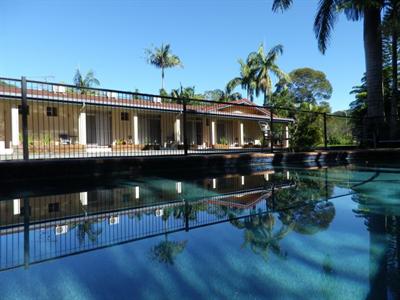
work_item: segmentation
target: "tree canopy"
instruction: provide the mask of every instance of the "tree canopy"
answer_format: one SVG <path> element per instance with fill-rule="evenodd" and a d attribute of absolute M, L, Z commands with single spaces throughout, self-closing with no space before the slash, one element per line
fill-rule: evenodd
<path fill-rule="evenodd" d="M 333 90 L 331 84 L 324 73 L 320 71 L 309 68 L 300 68 L 294 70 L 289 74 L 291 81 L 288 86 L 289 90 L 295 99 L 296 103 L 300 103 L 307 102 L 312 104 L 316 104 L 330 99 Z"/>

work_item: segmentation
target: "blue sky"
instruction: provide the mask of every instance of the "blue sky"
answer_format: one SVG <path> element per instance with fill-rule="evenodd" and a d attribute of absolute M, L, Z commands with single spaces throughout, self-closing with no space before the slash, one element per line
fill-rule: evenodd
<path fill-rule="evenodd" d="M 53 75 L 53 81 L 71 83 L 77 65 L 84 71 L 93 69 L 102 87 L 125 90 L 139 90 L 146 93 L 157 93 L 160 87 L 160 71 L 147 64 L 145 60 L 144 49 L 163 43 L 171 43 L 173 52 L 180 56 L 184 65 L 183 69 L 166 70 L 166 86 L 168 90 L 179 87 L 180 83 L 184 86 L 195 86 L 197 92 L 224 87 L 229 80 L 239 73 L 238 58 L 244 58 L 263 41 L 268 49 L 277 44 L 284 45 L 284 53 L 278 62 L 282 69 L 287 72 L 300 67 L 311 67 L 325 72 L 335 89 L 330 103 L 334 110 L 345 109 L 354 97 L 348 94 L 352 86 L 358 84 L 365 69 L 361 22 L 349 22 L 342 16 L 336 25 L 327 54 L 323 56 L 318 50 L 312 27 L 318 0 L 297 0 L 290 11 L 275 14 L 271 12 L 272 0 L 40 0 L 1 0 L 0 5 L 0 77 L 36 76 Z"/>

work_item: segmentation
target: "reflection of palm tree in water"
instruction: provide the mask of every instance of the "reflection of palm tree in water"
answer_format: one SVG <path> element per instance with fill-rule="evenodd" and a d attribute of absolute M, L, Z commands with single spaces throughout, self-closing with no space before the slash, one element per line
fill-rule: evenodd
<path fill-rule="evenodd" d="M 335 215 L 335 208 L 332 202 L 325 201 L 323 202 L 309 203 L 305 205 L 290 209 L 284 210 L 279 213 L 280 219 L 284 224 L 290 225 L 293 230 L 298 233 L 305 234 L 313 234 L 319 231 L 327 229 L 332 221 Z"/>
<path fill-rule="evenodd" d="M 164 209 L 163 212 L 162 218 L 164 225 L 164 232 L 165 232 L 164 236 L 165 240 L 159 243 L 151 248 L 151 258 L 156 261 L 170 265 L 174 265 L 175 258 L 181 253 L 183 252 L 186 246 L 187 241 L 168 241 L 168 230 L 167 226 L 169 217 L 173 214 L 174 220 L 179 219 L 183 217 L 185 213 L 183 206 L 179 206 L 177 207 L 172 207 Z"/>
<path fill-rule="evenodd" d="M 92 220 L 87 220 L 80 223 L 79 223 L 77 227 L 77 232 L 80 245 L 81 244 L 85 243 L 86 236 L 88 237 L 89 241 L 94 242 L 96 242 L 99 236 L 102 232 L 102 228 L 99 228 L 99 226 L 94 226 L 99 224 L 96 221 Z"/>
<path fill-rule="evenodd" d="M 165 234 L 165 240 L 156 245 L 151 249 L 152 257 L 155 260 L 161 263 L 170 264 L 168 265 L 173 265 L 176 258 L 178 254 L 182 253 L 186 247 L 187 241 L 169 241 L 168 238 L 168 234 Z"/>
<path fill-rule="evenodd" d="M 270 213 L 263 213 L 260 211 L 252 215 L 241 220 L 235 218 L 233 214 L 230 215 L 231 223 L 236 227 L 245 231 L 245 239 L 244 246 L 249 245 L 253 252 L 267 258 L 269 250 L 277 255 L 282 257 L 286 256 L 279 245 L 280 241 L 292 231 L 303 234 L 314 234 L 321 230 L 326 229 L 334 218 L 335 212 L 334 205 L 330 202 L 318 202 L 312 203 L 296 208 L 285 210 L 279 212 L 280 227 L 276 230 L 276 222 L 274 214 Z"/>
<path fill-rule="evenodd" d="M 279 243 L 291 230 L 291 226 L 281 223 L 279 230 L 274 230 L 275 224 L 275 216 L 271 213 L 263 214 L 260 210 L 259 212 L 243 219 L 244 220 L 232 219 L 231 223 L 236 227 L 244 230 L 244 246 L 249 246 L 252 251 L 266 259 L 268 258 L 268 252 L 271 251 L 277 255 L 283 257 L 287 255 L 281 249 Z"/>

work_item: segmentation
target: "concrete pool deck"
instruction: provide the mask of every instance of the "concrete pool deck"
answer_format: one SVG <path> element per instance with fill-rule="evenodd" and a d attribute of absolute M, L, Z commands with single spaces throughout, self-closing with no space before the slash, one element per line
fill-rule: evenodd
<path fill-rule="evenodd" d="M 166 172 L 190 173 L 204 171 L 212 173 L 227 169 L 244 171 L 256 168 L 262 165 L 270 165 L 301 164 L 305 165 L 316 164 L 328 164 L 337 163 L 386 161 L 395 163 L 400 161 L 400 148 L 392 149 L 370 149 L 348 150 L 337 150 L 302 152 L 268 153 L 253 152 L 243 153 L 192 154 L 187 156 L 165 156 L 137 157 L 78 158 L 56 159 L 37 159 L 25 161 L 21 160 L 4 161 L 0 162 L 0 179 L 2 183 L 29 180 L 47 179 L 74 178 L 107 177 L 117 175 L 155 174 L 156 177 L 159 173 Z"/>

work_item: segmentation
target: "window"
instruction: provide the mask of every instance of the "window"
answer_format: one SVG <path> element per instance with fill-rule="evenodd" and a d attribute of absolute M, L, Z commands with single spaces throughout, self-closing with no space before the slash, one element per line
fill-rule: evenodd
<path fill-rule="evenodd" d="M 18 110 L 19 114 L 22 114 L 22 105 L 18 105 Z M 29 115 L 29 106 L 27 106 L 27 115 Z"/>
<path fill-rule="evenodd" d="M 57 108 L 55 107 L 47 107 L 46 114 L 47 112 L 47 116 L 52 117 L 56 117 L 58 115 Z"/>
<path fill-rule="evenodd" d="M 48 208 L 49 213 L 54 212 L 59 212 L 59 203 L 49 203 Z"/>
<path fill-rule="evenodd" d="M 124 121 L 129 121 L 129 113 L 127 112 L 121 112 L 121 120 Z"/>

